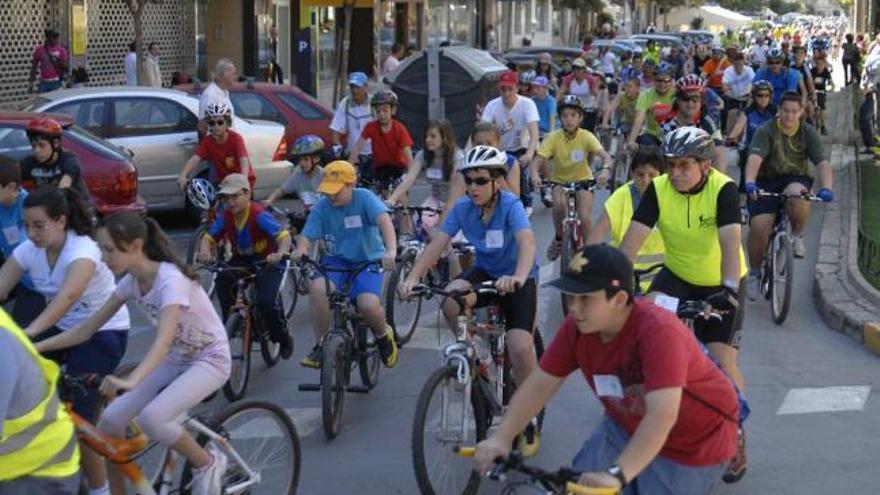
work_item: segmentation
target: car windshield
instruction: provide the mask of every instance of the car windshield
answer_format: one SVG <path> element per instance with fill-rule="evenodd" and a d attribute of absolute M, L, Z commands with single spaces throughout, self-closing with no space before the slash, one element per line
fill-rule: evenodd
<path fill-rule="evenodd" d="M 52 101 L 48 99 L 38 96 L 34 96 L 19 102 L 9 104 L 10 108 L 16 111 L 27 112 L 31 112 L 38 108 L 42 108 Z"/>

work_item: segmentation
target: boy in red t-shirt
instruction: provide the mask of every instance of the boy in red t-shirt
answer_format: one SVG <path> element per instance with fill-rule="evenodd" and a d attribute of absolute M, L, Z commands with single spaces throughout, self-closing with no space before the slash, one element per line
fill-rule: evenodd
<path fill-rule="evenodd" d="M 497 431 L 476 446 L 475 469 L 484 473 L 498 457 L 508 456 L 514 438 L 559 389 L 568 375 L 579 369 L 605 408 L 605 417 L 573 460 L 573 469 L 584 472 L 578 483 L 592 487 L 612 487 L 631 494 L 629 483 L 636 479 L 639 493 L 686 494 L 691 495 L 708 494 L 721 477 L 736 452 L 739 415 L 738 400 L 732 381 L 711 361 L 689 329 L 670 312 L 645 300 L 633 301 L 633 267 L 623 252 L 604 244 L 588 246 L 573 258 L 563 276 L 549 284 L 566 293 L 569 314 L 540 361 L 540 367 L 518 388 Z"/>
<path fill-rule="evenodd" d="M 235 173 L 241 174 L 247 177 L 252 191 L 256 178 L 244 141 L 240 134 L 230 129 L 232 121 L 232 111 L 225 102 L 215 101 L 207 105 L 204 119 L 208 127 L 209 133 L 200 143 L 194 154 L 186 163 L 181 171 L 177 181 L 181 191 L 184 191 L 190 174 L 197 165 L 206 159 L 210 165 L 209 180 L 216 186 L 228 175 Z"/>
<path fill-rule="evenodd" d="M 352 150 L 349 161 L 357 164 L 360 151 L 368 139 L 371 143 L 372 147 L 373 171 L 374 177 L 384 191 L 389 183 L 396 184 L 406 173 L 413 161 L 412 149 L 413 141 L 406 127 L 400 122 L 394 118 L 398 103 L 396 94 L 388 90 L 383 90 L 376 93 L 371 100 L 371 105 L 375 114 L 376 120 L 369 123 L 365 126 L 360 137 Z M 407 198 L 403 197 L 402 202 L 406 205 Z"/>

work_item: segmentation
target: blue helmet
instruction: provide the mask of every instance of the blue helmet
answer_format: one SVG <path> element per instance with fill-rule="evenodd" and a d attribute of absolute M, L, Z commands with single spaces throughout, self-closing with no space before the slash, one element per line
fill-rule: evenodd
<path fill-rule="evenodd" d="M 349 75 L 349 85 L 360 87 L 365 87 L 368 82 L 368 77 L 365 73 L 361 72 L 354 72 Z"/>
<path fill-rule="evenodd" d="M 294 161 L 301 157 L 313 155 L 321 155 L 324 151 L 324 141 L 319 137 L 315 135 L 305 135 L 300 137 L 296 140 L 292 149 L 288 156 Z"/>

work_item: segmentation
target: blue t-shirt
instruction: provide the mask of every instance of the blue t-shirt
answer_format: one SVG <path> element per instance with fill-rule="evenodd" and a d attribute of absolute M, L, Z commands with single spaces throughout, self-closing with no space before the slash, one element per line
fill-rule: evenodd
<path fill-rule="evenodd" d="M 778 107 L 779 103 L 784 92 L 789 91 L 798 91 L 798 85 L 801 78 L 800 73 L 795 69 L 788 67 L 784 67 L 778 75 L 774 75 L 768 67 L 763 67 L 756 72 L 753 82 L 764 80 L 768 81 L 773 85 L 772 105 Z"/>
<path fill-rule="evenodd" d="M 373 193 L 367 189 L 355 188 L 350 202 L 344 206 L 333 206 L 328 197 L 322 196 L 313 208 L 303 230 L 303 235 L 310 240 L 324 239 L 326 246 L 327 254 L 343 261 L 357 263 L 380 260 L 386 251 L 378 224 L 378 218 L 389 211 L 384 203 Z"/>
<path fill-rule="evenodd" d="M 488 224 L 484 224 L 481 218 L 481 209 L 467 196 L 460 198 L 456 203 L 441 227 L 442 231 L 452 238 L 461 230 L 465 238 L 475 247 L 476 253 L 475 266 L 481 269 L 494 278 L 514 275 L 517 263 L 518 247 L 515 237 L 521 230 L 532 229 L 523 206 L 518 197 L 507 191 L 501 191 L 498 203 Z M 529 277 L 537 279 L 537 266 L 533 264 Z"/>
<path fill-rule="evenodd" d="M 255 244 L 248 226 L 249 220 L 242 224 L 241 229 L 236 226 L 235 241 L 238 253 L 242 256 L 249 259 L 263 259 L 274 251 L 270 251 L 268 245 L 264 242 Z M 268 236 L 276 240 L 281 240 L 284 236 L 288 235 L 286 231 L 283 231 L 280 223 L 276 220 L 272 214 L 264 210 L 255 219 L 257 228 L 264 232 Z M 208 233 L 212 238 L 217 239 L 221 238 L 226 228 L 226 224 L 225 215 L 220 213 L 210 228 Z"/>
<path fill-rule="evenodd" d="M 555 121 L 556 117 L 556 110 L 557 106 L 555 98 L 548 95 L 543 100 L 533 96 L 532 98 L 537 108 L 539 116 L 539 130 L 542 135 L 550 132 L 551 123 Z"/>
<path fill-rule="evenodd" d="M 777 112 L 775 108 L 771 105 L 762 112 L 753 106 L 746 109 L 747 124 L 745 145 L 747 149 L 750 144 L 752 139 L 757 128 L 773 118 L 774 118 Z"/>
<path fill-rule="evenodd" d="M 14 204 L 9 206 L 0 205 L 0 251 L 5 259 L 9 259 L 13 251 L 19 244 L 27 239 L 27 233 L 24 226 L 23 213 L 23 204 L 28 192 L 21 188 Z M 28 288 L 33 288 L 33 285 L 28 274 L 21 279 L 21 283 Z"/>

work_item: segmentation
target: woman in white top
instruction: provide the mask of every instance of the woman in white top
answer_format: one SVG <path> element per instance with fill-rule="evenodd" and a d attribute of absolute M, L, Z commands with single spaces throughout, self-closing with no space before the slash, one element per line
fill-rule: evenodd
<path fill-rule="evenodd" d="M 91 237 L 94 226 L 87 208 L 75 190 L 71 188 L 59 189 L 53 186 L 44 186 L 27 196 L 24 205 L 24 221 L 28 239 L 19 245 L 0 269 L 0 300 L 4 299 L 24 275 L 29 275 L 36 291 L 44 296 L 49 304 L 32 322 L 21 322 L 27 335 L 37 341 L 67 332 L 83 323 L 97 311 L 112 294 L 116 287 L 114 277 L 102 260 L 99 247 Z M 130 322 L 127 308 L 121 307 L 111 315 L 95 334 L 81 343 L 62 352 L 48 353 L 47 357 L 66 365 L 67 372 L 72 374 L 89 373 L 107 374 L 114 372 L 125 352 Z M 105 485 L 102 459 L 89 448 L 82 448 L 82 463 L 91 488 L 98 491 Z M 99 395 L 96 391 L 74 394 L 73 410 L 88 421 L 95 421 Z"/>
<path fill-rule="evenodd" d="M 211 447 L 204 449 L 182 427 L 175 419 L 222 386 L 228 378 L 230 370 L 230 350 L 224 327 L 211 302 L 195 279 L 196 275 L 179 261 L 170 246 L 170 241 L 155 221 L 135 213 L 119 213 L 104 219 L 98 229 L 97 238 L 105 260 L 112 271 L 122 277 L 116 290 L 107 296 L 103 305 L 87 320 L 72 330 L 37 344 L 37 350 L 42 351 L 68 347 L 90 339 L 128 300 L 136 305 L 156 323 L 155 339 L 143 360 L 127 377 L 106 376 L 100 391 L 110 397 L 123 390 L 130 391 L 115 399 L 105 410 L 98 425 L 101 430 L 115 437 L 124 437 L 126 427 L 134 417 L 148 437 L 186 456 L 195 468 L 193 492 L 197 495 L 219 494 L 227 460 L 223 453 Z M 118 466 L 110 465 L 112 494 L 124 494 L 124 478 Z"/>

